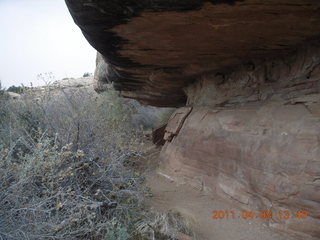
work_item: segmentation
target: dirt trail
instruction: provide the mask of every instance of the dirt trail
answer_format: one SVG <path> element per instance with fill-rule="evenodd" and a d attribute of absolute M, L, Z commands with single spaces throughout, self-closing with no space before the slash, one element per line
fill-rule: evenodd
<path fill-rule="evenodd" d="M 223 219 L 221 220 L 211 219 L 213 210 L 218 210 L 229 211 L 234 210 L 237 216 L 241 215 L 241 211 L 220 199 L 203 195 L 202 192 L 187 185 L 179 185 L 172 181 L 160 175 L 153 170 L 147 174 L 147 185 L 152 189 L 153 197 L 149 199 L 149 204 L 155 208 L 161 211 L 175 210 L 179 212 L 184 216 L 192 220 L 197 240 L 280 240 L 293 240 L 294 238 L 271 231 L 270 229 L 263 225 L 262 221 L 255 219 L 251 220 L 237 219 Z"/>

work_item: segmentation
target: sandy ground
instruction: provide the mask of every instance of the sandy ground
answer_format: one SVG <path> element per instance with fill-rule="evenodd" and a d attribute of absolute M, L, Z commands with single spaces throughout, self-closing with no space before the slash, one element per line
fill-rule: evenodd
<path fill-rule="evenodd" d="M 218 198 L 213 198 L 203 195 L 202 192 L 187 185 L 178 185 L 174 182 L 158 174 L 154 170 L 147 173 L 147 185 L 151 188 L 153 195 L 149 200 L 149 204 L 160 211 L 174 210 L 179 212 L 188 219 L 190 219 L 195 232 L 195 240 L 293 240 L 294 238 L 275 232 L 263 225 L 262 221 L 257 219 L 245 220 L 237 217 L 242 214 L 240 210 Z M 229 211 L 234 210 L 236 214 L 236 219 L 211 219 L 213 210 L 218 210 Z"/>

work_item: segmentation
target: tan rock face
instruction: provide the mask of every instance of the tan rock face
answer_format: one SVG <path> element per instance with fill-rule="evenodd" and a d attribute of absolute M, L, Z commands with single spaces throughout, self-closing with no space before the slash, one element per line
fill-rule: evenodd
<path fill-rule="evenodd" d="M 222 197 L 238 204 L 243 208 L 248 210 L 263 211 L 270 210 L 275 214 L 273 218 L 266 222 L 270 226 L 303 236 L 305 240 L 310 236 L 320 238 L 320 112 L 320 54 L 314 49 L 303 49 L 289 59 L 262 63 L 251 71 L 245 71 L 241 68 L 226 76 L 223 83 L 216 78 L 207 76 L 201 81 L 189 87 L 188 92 L 189 96 L 188 103 L 194 107 L 182 124 L 173 117 L 169 120 L 168 126 L 172 125 L 179 126 L 180 131 L 171 141 L 166 143 L 161 153 L 162 171 L 179 181 L 183 181 L 200 187 L 205 191 L 212 194 L 218 194 Z M 306 210 L 309 218 L 300 220 L 295 217 L 296 212 Z M 279 211 L 289 210 L 291 215 L 287 220 L 279 218 Z M 273 66 L 271 81 L 266 81 L 266 68 Z M 172 132 L 173 126 L 167 132 Z"/>

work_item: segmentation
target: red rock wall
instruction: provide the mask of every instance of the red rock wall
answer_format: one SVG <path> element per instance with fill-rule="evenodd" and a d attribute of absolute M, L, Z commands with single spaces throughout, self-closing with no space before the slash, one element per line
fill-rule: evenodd
<path fill-rule="evenodd" d="M 188 94 L 188 108 L 179 109 L 179 118 L 173 116 L 168 124 L 167 134 L 171 134 L 175 124 L 179 130 L 167 141 L 161 152 L 161 171 L 178 181 L 182 181 L 202 188 L 206 192 L 229 200 L 248 210 L 269 210 L 276 212 L 283 210 L 289 210 L 294 213 L 300 210 L 307 210 L 309 215 L 308 219 L 300 220 L 293 218 L 284 221 L 275 217 L 267 221 L 268 225 L 300 236 L 304 239 L 320 238 L 320 52 L 318 47 L 305 47 L 292 55 L 281 59 L 260 61 L 241 66 L 230 74 L 221 73 L 204 76 L 186 90 Z"/>

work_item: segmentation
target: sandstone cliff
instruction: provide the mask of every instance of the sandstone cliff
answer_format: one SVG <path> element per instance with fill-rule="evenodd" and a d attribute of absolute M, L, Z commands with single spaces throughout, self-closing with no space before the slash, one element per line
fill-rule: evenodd
<path fill-rule="evenodd" d="M 133 98 L 150 105 L 182 107 L 171 116 L 164 137 L 166 141 L 161 153 L 161 171 L 178 181 L 200 186 L 207 194 L 217 194 L 249 210 L 270 210 L 274 212 L 288 209 L 292 213 L 306 209 L 310 215 L 306 220 L 273 218 L 265 222 L 270 226 L 292 233 L 305 239 L 320 238 L 320 51 L 320 2 L 315 0 L 275 0 L 261 1 L 255 0 L 233 1 L 195 1 L 191 0 L 173 1 L 158 0 L 150 1 L 77 1 L 66 0 L 72 16 L 88 40 L 101 54 L 97 57 L 96 88 L 102 90 L 106 83 L 112 83 L 122 96 Z"/>
<path fill-rule="evenodd" d="M 193 107 L 183 108 L 172 115 L 166 130 L 167 141 L 161 153 L 162 171 L 179 181 L 187 182 L 200 187 L 209 194 L 218 194 L 235 202 L 247 210 L 270 210 L 274 213 L 289 209 L 292 214 L 303 209 L 309 211 L 309 219 L 302 221 L 293 217 L 289 219 L 279 219 L 275 217 L 267 221 L 268 225 L 283 230 L 300 235 L 307 239 L 308 235 L 319 238 L 320 214 L 320 144 L 319 140 L 320 126 L 320 51 L 315 49 L 309 50 L 304 49 L 290 59 L 274 61 L 267 61 L 252 70 L 246 70 L 240 69 L 225 76 L 225 81 L 221 84 L 220 77 L 207 76 L 188 88 L 188 105 Z M 265 82 L 268 76 L 271 82 Z"/>

